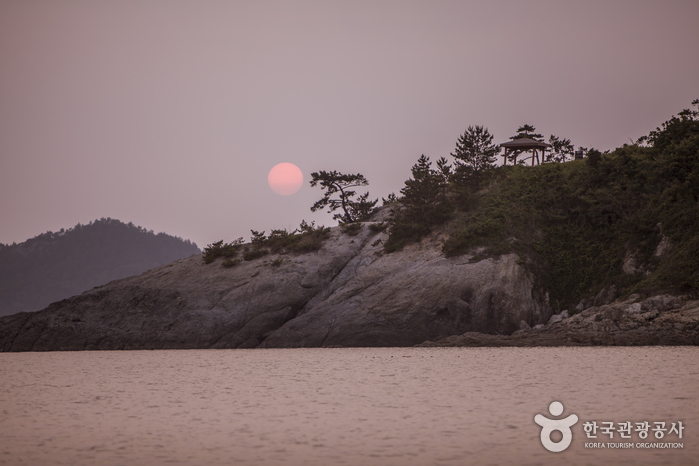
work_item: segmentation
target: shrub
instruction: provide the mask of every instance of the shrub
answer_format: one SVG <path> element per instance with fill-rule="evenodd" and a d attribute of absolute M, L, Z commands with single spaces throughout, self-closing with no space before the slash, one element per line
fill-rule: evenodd
<path fill-rule="evenodd" d="M 263 246 L 267 240 L 266 236 L 264 235 L 264 231 L 260 232 L 253 230 L 251 230 L 252 235 L 251 239 L 251 243 L 255 248 L 259 248 Z"/>
<path fill-rule="evenodd" d="M 369 224 L 369 228 L 371 231 L 376 233 L 384 231 L 389 226 L 384 222 L 380 222 L 378 223 L 373 223 Z"/>
<path fill-rule="evenodd" d="M 392 205 L 397 203 L 398 199 L 395 193 L 391 193 L 386 197 L 388 198 L 382 198 L 382 205 L 386 206 L 387 205 Z"/>
<path fill-rule="evenodd" d="M 283 259 L 280 257 L 272 261 L 270 265 L 273 267 L 278 267 L 283 263 Z"/>
<path fill-rule="evenodd" d="M 246 261 L 251 261 L 269 254 L 269 250 L 267 249 L 252 249 L 250 250 L 246 250 L 243 255 L 243 259 Z"/>
<path fill-rule="evenodd" d="M 239 238 L 230 243 L 224 243 L 223 240 L 210 244 L 204 249 L 203 259 L 206 264 L 212 263 L 215 259 L 220 257 L 233 258 L 237 253 L 243 243 L 243 238 Z"/>
<path fill-rule="evenodd" d="M 358 222 L 353 222 L 355 223 L 344 223 L 340 224 L 341 227 L 344 233 L 350 236 L 356 236 L 361 230 L 363 226 L 363 224 Z"/>
<path fill-rule="evenodd" d="M 304 253 L 316 251 L 321 248 L 323 243 L 330 235 L 330 228 L 322 226 L 316 226 L 314 221 L 309 224 L 303 219 L 298 229 L 292 232 L 282 229 L 272 230 L 268 237 L 262 232 L 251 230 L 252 234 L 251 241 L 252 249 L 246 252 L 246 257 L 252 258 L 244 260 L 251 260 L 269 253 L 281 254 L 294 253 Z"/>
<path fill-rule="evenodd" d="M 241 259 L 237 259 L 227 258 L 222 262 L 222 266 L 226 268 L 229 268 L 234 266 L 240 263 L 241 261 Z"/>

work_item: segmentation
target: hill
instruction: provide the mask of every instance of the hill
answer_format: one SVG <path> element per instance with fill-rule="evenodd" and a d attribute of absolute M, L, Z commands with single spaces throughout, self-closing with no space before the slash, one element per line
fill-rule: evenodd
<path fill-rule="evenodd" d="M 208 254 L 189 257 L 126 279 L 116 281 L 53 304 L 41 311 L 0 317 L 0 351 L 111 349 L 209 348 L 291 347 L 308 346 L 408 346 L 465 332 L 512 333 L 523 319 L 533 325 L 548 321 L 550 313 L 539 290 L 533 289 L 531 278 L 511 255 L 471 263 L 469 255 L 451 259 L 443 257 L 440 239 L 432 237 L 392 254 L 384 254 L 378 239 L 386 239 L 387 231 L 369 227 L 378 222 L 362 223 L 357 231 L 340 228 L 309 230 L 290 238 L 218 247 L 219 257 Z M 386 211 L 376 213 L 380 220 Z"/>
<path fill-rule="evenodd" d="M 446 237 L 442 251 L 450 258 L 479 249 L 479 258 L 515 253 L 521 262 L 536 278 L 537 285 L 549 293 L 552 307 L 557 311 L 567 309 L 574 313 L 591 304 L 597 296 L 625 297 L 635 293 L 645 296 L 661 293 L 697 295 L 699 291 L 699 111 L 685 110 L 636 143 L 603 154 L 591 149 L 586 159 L 560 163 L 548 163 L 533 167 L 518 165 L 497 167 L 460 180 L 453 176 L 445 190 L 448 196 L 434 196 L 431 216 L 413 215 L 407 207 L 399 212 L 386 245 L 402 244 L 421 237 L 413 233 L 443 230 Z M 448 216 L 439 216 L 440 210 L 449 212 Z"/>
<path fill-rule="evenodd" d="M 0 315 L 6 315 L 22 311 L 32 311 L 44 308 L 52 302 L 72 296 L 113 280 L 139 274 L 147 270 L 200 252 L 196 244 L 162 233 L 156 234 L 141 227 L 104 217 L 87 225 L 79 224 L 67 230 L 44 233 L 19 244 L 8 245 L 0 244 Z"/>
<path fill-rule="evenodd" d="M 372 227 L 385 221 L 386 209 L 354 230 L 336 227 L 324 232 L 320 241 L 309 238 L 314 232 L 305 232 L 300 240 L 221 245 L 218 256 L 196 255 L 88 291 L 53 304 L 41 311 L 0 317 L 0 351 L 101 350 L 145 349 L 406 346 L 421 344 L 429 346 L 668 345 L 699 344 L 699 302 L 664 296 L 646 298 L 632 296 L 623 303 L 590 307 L 573 316 L 553 315 L 545 293 L 513 253 L 479 259 L 477 252 L 446 258 L 442 251 L 443 233 L 437 231 L 397 252 L 386 254 L 379 241 L 387 240 L 387 231 Z"/>
<path fill-rule="evenodd" d="M 43 310 L 0 318 L 0 351 L 113 349 L 297 347 L 332 346 L 435 346 L 636 345 L 699 345 L 699 112 L 686 110 L 634 144 L 604 154 L 590 149 L 585 160 L 532 166 L 506 166 L 448 176 L 445 164 L 433 171 L 426 156 L 419 159 L 400 199 L 390 195 L 388 205 L 359 221 L 329 229 L 304 223 L 296 231 L 274 230 L 269 236 L 254 231 L 250 242 L 212 243 L 201 256 L 192 256 L 57 302 Z"/>

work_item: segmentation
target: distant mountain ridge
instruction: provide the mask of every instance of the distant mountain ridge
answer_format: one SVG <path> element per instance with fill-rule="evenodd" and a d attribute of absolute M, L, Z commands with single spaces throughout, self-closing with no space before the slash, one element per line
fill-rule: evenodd
<path fill-rule="evenodd" d="M 42 309 L 52 302 L 73 296 L 113 280 L 127 277 L 201 252 L 194 242 L 162 233 L 156 234 L 132 223 L 126 224 L 116 219 L 102 218 L 86 225 L 79 224 L 70 229 L 43 233 L 22 243 L 9 245 L 0 243 L 0 316 L 18 312 Z"/>

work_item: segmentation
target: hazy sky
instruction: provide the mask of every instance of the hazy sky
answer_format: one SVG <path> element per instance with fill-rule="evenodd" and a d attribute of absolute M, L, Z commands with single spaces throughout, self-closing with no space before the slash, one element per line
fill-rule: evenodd
<path fill-rule="evenodd" d="M 310 207 L 322 192 L 308 185 L 311 171 L 330 170 L 365 174 L 373 198 L 399 192 L 421 153 L 434 160 L 453 151 L 457 137 L 471 124 L 487 125 L 497 142 L 505 142 L 522 123 L 533 124 L 542 134 L 569 137 L 574 144 L 606 150 L 642 136 L 699 97 L 699 1 L 356 1 L 126 1 L 0 0 L 0 242 L 9 243 L 108 216 L 196 241 L 200 247 L 220 239 L 250 238 L 250 229 L 293 228 L 303 219 L 334 225 L 330 214 L 310 213 Z M 272 192 L 266 183 L 269 170 L 280 161 L 299 165 L 306 179 L 299 193 L 285 198 Z"/>

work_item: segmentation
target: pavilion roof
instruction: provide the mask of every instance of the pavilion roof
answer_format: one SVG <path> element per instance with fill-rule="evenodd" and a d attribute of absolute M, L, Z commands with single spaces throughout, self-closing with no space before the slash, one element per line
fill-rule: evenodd
<path fill-rule="evenodd" d="M 551 145 L 542 141 L 537 141 L 526 137 L 524 138 L 520 138 L 504 143 L 500 144 L 500 147 L 517 150 L 544 149 L 551 147 Z"/>

